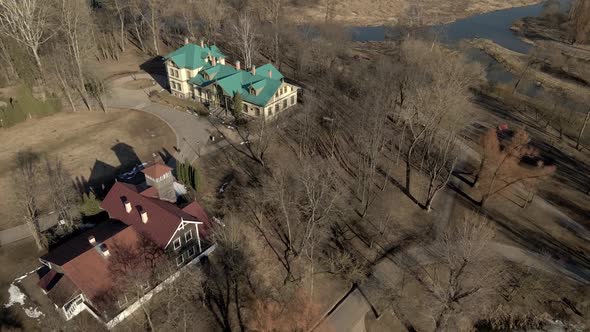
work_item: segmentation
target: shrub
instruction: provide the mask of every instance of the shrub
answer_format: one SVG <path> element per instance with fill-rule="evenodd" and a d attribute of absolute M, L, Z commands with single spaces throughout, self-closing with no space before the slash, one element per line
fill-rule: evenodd
<path fill-rule="evenodd" d="M 93 192 L 88 193 L 90 194 L 85 194 L 84 193 L 82 202 L 80 206 L 80 213 L 84 216 L 93 216 L 101 212 L 102 210 L 100 207 L 100 200 L 98 200 Z"/>

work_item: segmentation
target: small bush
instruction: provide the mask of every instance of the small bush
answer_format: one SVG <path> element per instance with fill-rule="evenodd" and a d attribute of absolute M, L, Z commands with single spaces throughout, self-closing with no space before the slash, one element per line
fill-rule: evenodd
<path fill-rule="evenodd" d="M 98 200 L 93 192 L 88 193 L 90 194 L 85 194 L 84 193 L 82 202 L 80 206 L 80 213 L 84 216 L 88 217 L 89 216 L 93 216 L 101 212 L 102 210 L 100 207 L 100 201 Z"/>

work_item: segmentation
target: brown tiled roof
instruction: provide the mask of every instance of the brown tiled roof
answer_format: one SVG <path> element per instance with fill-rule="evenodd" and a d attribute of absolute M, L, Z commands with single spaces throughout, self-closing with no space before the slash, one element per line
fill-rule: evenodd
<path fill-rule="evenodd" d="M 174 204 L 151 197 L 147 197 L 139 192 L 136 186 L 120 182 L 116 182 L 103 201 L 101 207 L 108 212 L 111 218 L 120 220 L 126 224 L 131 226 L 139 233 L 144 234 L 155 243 L 162 248 L 166 248 L 170 239 L 174 234 L 181 222 L 181 218 L 188 220 L 194 220 L 199 218 L 181 209 Z M 148 218 L 148 223 L 143 223 L 141 219 L 140 211 L 146 211 Z M 131 202 L 132 208 L 130 213 L 126 213 L 124 202 Z"/>
<path fill-rule="evenodd" d="M 152 165 L 144 169 L 143 172 L 146 175 L 152 178 L 152 179 L 156 179 L 171 171 L 173 169 L 160 162 L 157 162 Z"/>
<path fill-rule="evenodd" d="M 65 276 L 69 281 L 83 292 L 87 297 L 91 299 L 113 288 L 113 279 L 109 270 L 109 258 L 104 256 L 100 251 L 89 243 L 88 238 L 91 235 L 95 237 L 97 244 L 102 244 L 109 248 L 116 248 L 120 246 L 136 246 L 139 240 L 139 234 L 131 227 L 117 221 L 109 221 L 101 224 L 92 229 L 87 231 L 72 239 L 45 255 L 41 259 L 62 267 Z M 63 276 L 51 292 L 50 294 L 58 287 L 65 287 L 60 285 L 64 280 Z"/>

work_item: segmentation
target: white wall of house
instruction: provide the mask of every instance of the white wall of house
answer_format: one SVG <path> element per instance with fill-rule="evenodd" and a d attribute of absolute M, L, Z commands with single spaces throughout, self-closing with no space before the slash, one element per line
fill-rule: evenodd
<path fill-rule="evenodd" d="M 195 70 L 191 70 L 182 68 L 178 68 L 172 61 L 168 60 L 166 63 L 166 70 L 168 78 L 170 88 L 173 95 L 186 98 L 192 97 L 192 86 L 188 82 L 191 78 L 195 76 L 202 68 L 196 68 Z"/>

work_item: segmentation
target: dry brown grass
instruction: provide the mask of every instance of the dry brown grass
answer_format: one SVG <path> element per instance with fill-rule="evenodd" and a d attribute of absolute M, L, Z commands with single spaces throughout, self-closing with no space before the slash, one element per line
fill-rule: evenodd
<path fill-rule="evenodd" d="M 66 169 L 74 177 L 88 178 L 96 161 L 100 161 L 115 167 L 123 165 L 111 147 L 121 142 L 132 147 L 138 157 L 142 160 L 149 160 L 152 154 L 165 148 L 172 152 L 172 147 L 176 142 L 176 137 L 170 128 L 158 118 L 142 112 L 126 110 L 111 110 L 107 113 L 97 112 L 62 113 L 41 119 L 33 119 L 4 130 L 0 130 L 0 141 L 4 143 L 0 147 L 0 198 L 0 230 L 22 223 L 13 207 L 14 200 L 12 178 L 13 159 L 18 150 L 31 149 L 35 152 L 62 158 Z M 103 176 L 113 176 L 116 174 L 99 174 Z M 132 156 L 123 156 L 129 161 Z"/>
<path fill-rule="evenodd" d="M 357 26 L 370 25 L 380 25 L 398 22 L 405 17 L 408 7 L 416 0 L 341 0 L 336 2 L 334 21 Z M 539 2 L 538 0 L 448 0 L 444 1 L 430 0 L 420 0 L 423 13 L 423 19 L 426 24 L 448 23 L 461 18 L 476 14 L 513 7 L 533 4 Z M 309 4 L 294 6 L 288 9 L 289 17 L 298 22 L 323 22 L 325 18 L 326 0 L 320 0 Z"/>

